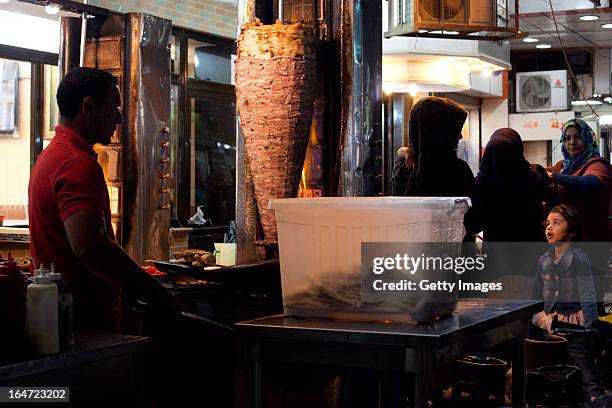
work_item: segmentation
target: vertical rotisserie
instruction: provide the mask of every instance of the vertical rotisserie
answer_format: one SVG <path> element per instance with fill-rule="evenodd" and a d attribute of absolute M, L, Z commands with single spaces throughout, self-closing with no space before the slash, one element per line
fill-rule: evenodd
<path fill-rule="evenodd" d="M 243 26 L 238 42 L 238 58 L 236 62 L 236 93 L 241 126 L 245 139 L 247 159 L 253 181 L 258 208 L 266 242 L 271 243 L 277 241 L 277 231 L 273 210 L 267 209 L 268 199 L 296 197 L 308 143 L 314 104 L 316 73 L 315 40 L 312 28 L 299 23 L 288 25 L 281 24 L 263 25 L 257 21 Z"/>

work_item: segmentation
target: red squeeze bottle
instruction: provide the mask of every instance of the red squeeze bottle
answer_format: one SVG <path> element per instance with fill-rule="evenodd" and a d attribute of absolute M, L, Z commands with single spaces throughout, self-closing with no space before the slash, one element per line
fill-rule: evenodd
<path fill-rule="evenodd" d="M 26 324 L 25 301 L 25 282 L 20 269 L 15 261 L 9 252 L 8 259 L 0 263 L 0 360 L 11 360 L 20 358 L 26 352 Z"/>

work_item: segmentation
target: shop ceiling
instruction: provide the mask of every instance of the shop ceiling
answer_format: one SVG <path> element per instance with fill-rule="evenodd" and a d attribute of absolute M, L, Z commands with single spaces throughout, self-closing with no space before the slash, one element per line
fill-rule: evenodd
<path fill-rule="evenodd" d="M 612 27 L 612 7 L 574 10 L 555 11 L 555 16 L 559 32 L 558 36 L 555 26 L 555 22 L 550 11 L 520 14 L 520 24 L 521 30 L 528 33 L 528 37 L 538 41 L 526 42 L 521 39 L 514 39 L 510 41 L 511 51 L 547 51 L 543 49 L 537 49 L 537 45 L 550 44 L 552 49 L 560 49 L 560 37 L 566 50 L 592 49 L 599 48 L 612 48 L 612 28 L 603 28 L 602 25 L 608 24 Z M 579 18 L 582 16 L 595 16 L 599 19 L 592 21 L 584 21 Z M 548 0 L 544 3 L 549 4 Z"/>
<path fill-rule="evenodd" d="M 68 11 L 61 10 L 55 14 L 51 14 L 45 10 L 44 5 L 49 4 L 55 4 L 55 3 L 15 0 L 14 0 L 2 5 L 1 9 L 12 12 L 24 14 L 31 16 L 54 20 L 58 20 L 62 16 L 67 16 L 80 17 L 80 14 L 72 13 Z"/>

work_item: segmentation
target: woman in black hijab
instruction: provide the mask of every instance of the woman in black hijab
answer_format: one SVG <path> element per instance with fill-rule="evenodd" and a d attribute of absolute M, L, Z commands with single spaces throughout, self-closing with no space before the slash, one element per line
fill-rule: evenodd
<path fill-rule="evenodd" d="M 543 226 L 545 218 L 545 210 L 541 204 L 545 203 L 552 204 L 554 196 L 545 177 L 531 168 L 524 156 L 523 143 L 520 136 L 515 130 L 508 128 L 502 128 L 494 132 L 485 149 L 476 181 L 477 190 L 480 202 L 480 214 L 485 240 L 492 242 L 536 242 L 545 241 Z"/>
<path fill-rule="evenodd" d="M 475 214 L 477 213 L 476 192 L 473 175 L 467 163 L 457 157 L 456 151 L 461 135 L 461 131 L 467 116 L 467 111 L 458 104 L 446 98 L 427 97 L 417 102 L 412 108 L 409 119 L 409 136 L 414 164 L 407 183 L 405 196 L 466 196 L 471 198 L 473 207 L 467 213 L 464 220 L 466 231 L 466 239 L 470 239 L 478 230 Z"/>

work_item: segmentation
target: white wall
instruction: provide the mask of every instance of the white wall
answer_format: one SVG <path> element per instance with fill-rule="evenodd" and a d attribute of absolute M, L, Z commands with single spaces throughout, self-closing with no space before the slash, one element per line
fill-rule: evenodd
<path fill-rule="evenodd" d="M 559 141 L 564 123 L 575 117 L 573 111 L 562 111 L 560 112 L 551 112 L 519 113 L 509 115 L 509 127 L 513 128 L 520 134 L 523 141 L 551 140 L 555 142 Z"/>
<path fill-rule="evenodd" d="M 468 164 L 475 175 L 477 174 L 479 166 L 479 126 L 478 109 L 469 109 L 469 119 L 468 134 L 466 138 L 466 144 L 468 151 Z"/>
<path fill-rule="evenodd" d="M 59 38 L 60 32 L 59 20 L 54 20 L 23 14 L 12 10 L 12 4 L 3 5 L 4 10 L 0 10 L 0 44 L 8 45 L 54 53 L 59 53 Z"/>
<path fill-rule="evenodd" d="M 485 147 L 493 132 L 500 128 L 504 128 L 509 126 L 508 106 L 508 102 L 507 98 L 491 98 L 487 99 L 483 99 L 483 103 L 481 109 L 482 131 L 482 146 Z"/>
<path fill-rule="evenodd" d="M 527 161 L 532 164 L 539 164 L 546 168 L 550 164 L 555 164 L 553 163 L 547 163 L 547 148 L 551 141 L 546 140 L 544 141 L 528 141 L 524 142 L 524 154 Z"/>
<path fill-rule="evenodd" d="M 20 62 L 18 74 L 17 115 L 17 126 L 13 135 L 0 137 L 0 180 L 0 205 L 24 205 L 27 197 L 27 192 L 30 170 L 30 97 L 31 69 L 29 63 Z"/>

